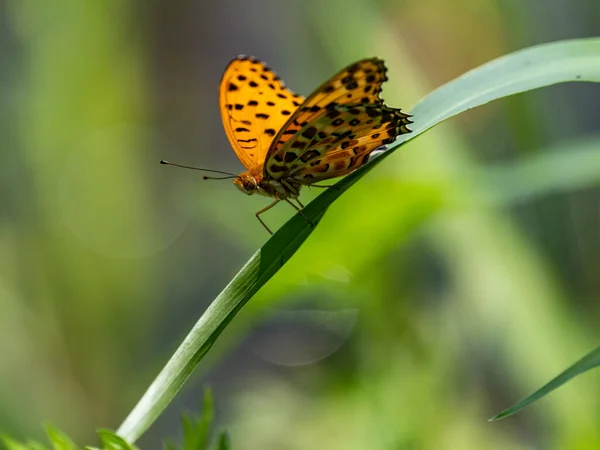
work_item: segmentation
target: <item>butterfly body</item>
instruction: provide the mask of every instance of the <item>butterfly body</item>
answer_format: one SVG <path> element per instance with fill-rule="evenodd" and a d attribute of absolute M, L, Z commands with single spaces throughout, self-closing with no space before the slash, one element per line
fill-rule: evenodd
<path fill-rule="evenodd" d="M 281 200 L 298 198 L 301 185 L 296 180 L 290 179 L 277 180 L 269 178 L 265 178 L 262 174 L 251 174 L 249 171 L 239 174 L 233 182 L 242 192 L 248 195 L 256 194 Z"/>
<path fill-rule="evenodd" d="M 286 88 L 279 76 L 264 63 L 254 57 L 239 56 L 228 65 L 221 80 L 219 98 L 221 114 L 226 134 L 236 154 L 247 170 L 234 178 L 234 185 L 247 195 L 257 194 L 273 198 L 274 202 L 255 214 L 265 228 L 270 231 L 259 215 L 281 201 L 285 201 L 301 212 L 302 205 L 298 199 L 301 187 L 315 185 L 321 181 L 344 176 L 367 162 L 373 151 L 393 142 L 399 134 L 411 132 L 406 126 L 411 123 L 410 116 L 399 109 L 386 106 L 379 96 L 382 84 L 387 80 L 385 63 L 377 58 L 364 59 L 345 68 L 324 83 L 306 99 Z M 299 207 L 290 201 L 295 200 Z"/>

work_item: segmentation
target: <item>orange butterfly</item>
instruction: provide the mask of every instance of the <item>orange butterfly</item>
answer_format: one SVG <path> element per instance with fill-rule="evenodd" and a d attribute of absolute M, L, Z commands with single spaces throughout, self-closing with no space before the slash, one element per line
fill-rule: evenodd
<path fill-rule="evenodd" d="M 387 80 L 385 63 L 378 58 L 365 59 L 348 66 L 318 88 L 307 99 L 287 89 L 276 73 L 260 60 L 247 56 L 239 56 L 228 65 L 221 80 L 219 95 L 220 110 L 226 134 L 236 154 L 247 170 L 239 175 L 227 174 L 234 178 L 233 183 L 244 193 L 250 195 L 255 193 L 275 199 L 272 203 L 256 213 L 257 220 L 272 234 L 260 215 L 281 201 L 287 202 L 302 214 L 303 205 L 298 199 L 302 185 L 310 186 L 317 182 L 346 175 L 367 162 L 373 151 L 394 141 L 398 135 L 409 132 L 410 116 L 399 109 L 387 107 L 379 96 L 382 84 Z M 160 163 L 175 165 L 166 161 Z"/>

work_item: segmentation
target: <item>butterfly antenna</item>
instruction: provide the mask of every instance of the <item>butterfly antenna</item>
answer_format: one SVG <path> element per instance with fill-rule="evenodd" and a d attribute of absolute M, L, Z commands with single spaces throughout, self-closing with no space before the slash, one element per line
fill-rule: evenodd
<path fill-rule="evenodd" d="M 239 176 L 227 172 L 209 169 L 200 168 L 196 167 L 177 164 L 164 160 L 160 160 L 159 163 L 165 165 L 169 165 L 181 168 L 185 168 L 188 169 L 209 172 L 222 174 L 228 176 L 222 177 L 213 177 L 203 176 L 203 179 L 223 179 L 236 178 Z"/>
<path fill-rule="evenodd" d="M 239 177 L 235 175 L 220 177 L 212 177 L 204 175 L 202 178 L 204 180 L 215 180 L 232 179 L 237 178 Z"/>

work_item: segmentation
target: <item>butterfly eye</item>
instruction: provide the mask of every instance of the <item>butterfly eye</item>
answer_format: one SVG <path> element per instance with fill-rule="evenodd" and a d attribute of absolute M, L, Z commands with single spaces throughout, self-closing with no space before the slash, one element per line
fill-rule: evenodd
<path fill-rule="evenodd" d="M 246 190 L 248 194 L 252 194 L 256 190 L 257 184 L 254 178 L 248 178 L 243 180 L 243 186 L 245 190 Z"/>
<path fill-rule="evenodd" d="M 257 186 L 256 180 L 251 177 L 246 177 L 242 178 L 237 178 L 233 181 L 236 187 L 246 194 L 251 195 L 255 193 Z"/>

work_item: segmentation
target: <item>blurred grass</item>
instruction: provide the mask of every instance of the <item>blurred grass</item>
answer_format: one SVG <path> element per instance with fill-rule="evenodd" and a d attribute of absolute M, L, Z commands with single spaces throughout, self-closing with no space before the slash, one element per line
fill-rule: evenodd
<path fill-rule="evenodd" d="M 21 58 L 11 95 L 18 126 L 17 157 L 11 159 L 12 169 L 23 175 L 11 191 L 3 193 L 15 207 L 15 214 L 4 223 L 2 239 L 11 251 L 4 253 L 2 284 L 7 293 L 1 301 L 4 342 L 16 342 L 12 359 L 10 347 L 3 347 L 2 356 L 6 371 L 3 384 L 12 387 L 3 391 L 2 409 L 15 417 L 17 425 L 5 431 L 39 434 L 39 423 L 50 417 L 76 438 L 87 436 L 100 424 L 114 421 L 113 412 L 124 399 L 114 395 L 119 379 L 130 376 L 128 358 L 133 345 L 146 337 L 146 330 L 131 326 L 132 319 L 143 321 L 155 305 L 152 287 L 146 282 L 161 266 L 144 259 L 131 263 L 141 245 L 146 253 L 150 242 L 158 239 L 147 191 L 135 147 L 143 145 L 135 128 L 126 125 L 144 123 L 148 115 L 142 60 L 136 30 L 123 27 L 132 22 L 131 12 L 122 1 L 76 2 L 61 0 L 54 2 L 11 1 L 6 4 Z M 97 145 L 98 135 L 107 140 Z"/>
<path fill-rule="evenodd" d="M 12 0 L 5 3 L 2 87 L 6 158 L 0 173 L 0 340 L 0 429 L 16 436 L 40 436 L 40 422 L 50 420 L 79 440 L 90 440 L 95 426 L 116 426 L 210 300 L 266 237 L 252 215 L 264 202 L 242 197 L 227 183 L 203 183 L 191 174 L 161 172 L 156 160 L 179 153 L 180 162 L 212 161 L 211 167 L 236 171 L 235 157 L 226 144 L 216 110 L 216 91 L 221 70 L 236 53 L 252 53 L 270 62 L 291 88 L 306 93 L 324 78 L 352 60 L 375 54 L 387 60 L 390 78 L 383 95 L 389 104 L 406 107 L 441 83 L 504 52 L 553 39 L 591 35 L 599 28 L 596 1 L 579 0 L 573 5 L 463 1 L 450 5 L 440 0 L 417 2 L 182 2 L 148 4 L 59 0 L 51 3 Z M 314 448 L 316 442 L 330 448 L 597 448 L 598 376 L 590 373 L 517 417 L 490 426 L 485 419 L 545 382 L 598 342 L 598 285 L 593 274 L 598 252 L 597 185 L 593 165 L 598 118 L 596 92 L 573 87 L 529 94 L 481 109 L 440 127 L 395 154 L 336 203 L 309 242 L 228 329 L 204 371 L 227 406 L 218 420 L 232 426 L 233 442 L 248 448 Z M 357 309 L 356 329 L 336 354 L 318 363 L 295 368 L 261 365 L 251 346 L 257 324 L 274 320 L 273 308 L 308 305 L 331 310 Z M 172 435 L 181 404 L 197 405 L 198 392 L 192 385 L 140 445 L 157 449 L 157 436 Z M 325 241 L 329 229 L 347 229 L 355 220 L 360 231 L 347 240 Z M 293 212 L 283 207 L 268 213 L 269 224 L 283 223 Z M 386 198 L 397 197 L 396 208 L 388 208 Z M 373 223 L 373 217 L 387 217 L 390 223 Z M 385 226 L 380 240 L 373 231 Z"/>

